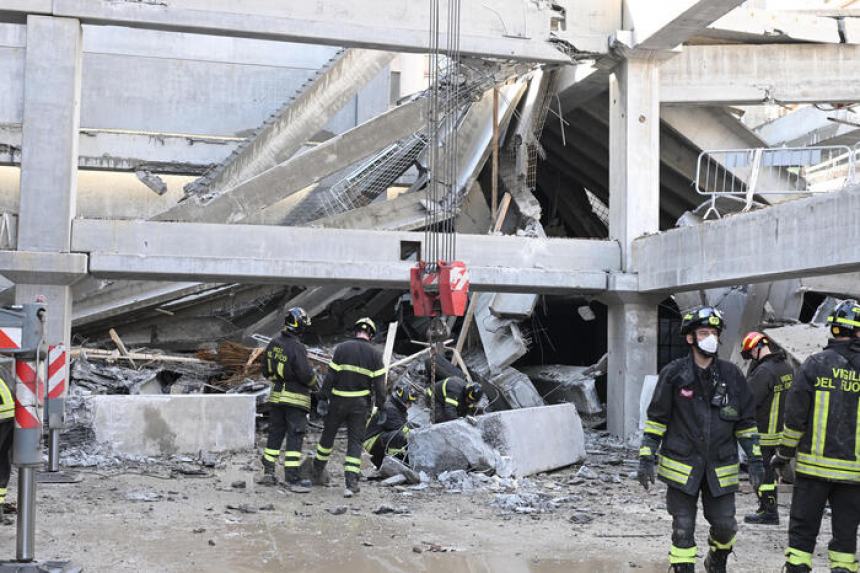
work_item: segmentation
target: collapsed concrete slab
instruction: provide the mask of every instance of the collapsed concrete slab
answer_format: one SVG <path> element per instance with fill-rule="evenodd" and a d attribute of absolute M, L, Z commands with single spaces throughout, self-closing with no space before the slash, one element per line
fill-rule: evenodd
<path fill-rule="evenodd" d="M 463 470 L 494 471 L 521 477 L 578 463 L 585 459 L 585 443 L 581 420 L 572 403 L 551 406 L 496 412 L 476 418 L 475 425 L 465 420 L 457 420 L 414 430 L 409 434 L 409 458 L 415 470 L 436 476 L 446 471 Z"/>
<path fill-rule="evenodd" d="M 497 374 L 523 356 L 528 352 L 528 346 L 519 327 L 515 321 L 499 318 L 493 315 L 490 308 L 491 303 L 494 299 L 495 295 L 491 293 L 478 293 L 476 298 L 475 315 L 475 321 L 490 370 L 493 374 Z"/>
<path fill-rule="evenodd" d="M 822 326 L 807 324 L 798 324 L 782 327 L 765 329 L 764 333 L 768 336 L 778 345 L 783 348 L 796 369 L 800 364 L 811 355 L 822 350 L 827 343 L 830 336 L 828 329 Z"/>
<path fill-rule="evenodd" d="M 155 456 L 204 452 L 221 452 L 253 448 L 255 444 L 256 401 L 253 395 L 227 395 L 168 396 L 142 395 L 138 396 L 106 395 L 86 397 L 92 409 L 93 430 L 96 441 L 107 446 L 116 454 L 143 456 Z"/>
<path fill-rule="evenodd" d="M 581 416 L 595 416 L 603 414 L 604 410 L 595 386 L 595 378 L 589 374 L 593 367 L 561 365 L 544 365 L 520 368 L 522 372 L 528 376 L 545 402 L 549 404 L 556 404 L 571 403 L 575 405 L 578 412 Z"/>
<path fill-rule="evenodd" d="M 481 384 L 490 399 L 490 406 L 492 410 L 505 409 L 497 402 L 500 398 L 508 408 L 532 408 L 546 405 L 530 379 L 523 373 L 511 367 L 507 367 L 496 373 L 492 373 L 486 357 L 481 351 L 468 352 L 464 357 L 464 361 L 474 379 Z"/>

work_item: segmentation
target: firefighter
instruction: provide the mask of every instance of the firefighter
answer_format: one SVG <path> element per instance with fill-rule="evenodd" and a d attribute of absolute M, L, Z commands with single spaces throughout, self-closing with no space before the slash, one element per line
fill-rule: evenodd
<path fill-rule="evenodd" d="M 365 435 L 364 448 L 370 455 L 374 465 L 379 469 L 385 456 L 393 456 L 402 459 L 406 458 L 407 437 L 411 427 L 407 420 L 408 409 L 418 399 L 418 393 L 411 385 L 404 383 L 395 387 L 382 409 L 371 415 Z"/>
<path fill-rule="evenodd" d="M 13 394 L 6 380 L 6 373 L 4 368 L 0 381 L 0 516 L 6 508 L 7 487 L 11 476 L 15 407 Z"/>
<path fill-rule="evenodd" d="M 797 459 L 791 509 L 785 570 L 791 573 L 812 571 L 812 556 L 825 507 L 828 501 L 831 509 L 832 539 L 828 545 L 830 570 L 841 573 L 858 572 L 858 562 L 855 555 L 860 509 L 860 359 L 860 304 L 855 300 L 847 300 L 838 305 L 828 318 L 831 339 L 823 350 L 809 357 L 799 369 L 787 398 L 782 440 L 771 463 L 779 473 L 795 454 Z"/>
<path fill-rule="evenodd" d="M 336 347 L 320 396 L 317 411 L 324 420 L 324 427 L 317 449 L 313 467 L 313 476 L 315 484 L 322 485 L 327 481 L 325 470 L 326 464 L 332 452 L 335 435 L 342 424 L 347 426 L 348 442 L 344 465 L 345 484 L 344 497 L 351 497 L 359 492 L 359 484 L 362 446 L 366 425 L 371 409 L 372 397 L 379 407 L 385 403 L 384 368 L 381 354 L 370 342 L 377 332 L 375 324 L 370 318 L 361 318 L 354 325 L 354 338 L 344 342 Z"/>
<path fill-rule="evenodd" d="M 286 448 L 284 452 L 284 471 L 285 483 L 290 490 L 299 493 L 308 493 L 310 484 L 309 480 L 301 479 L 299 472 L 304 437 L 307 431 L 307 415 L 310 409 L 310 391 L 316 382 L 314 372 L 309 362 L 306 349 L 298 337 L 312 324 L 303 308 L 293 307 L 286 313 L 283 330 L 270 341 L 262 358 L 262 375 L 273 382 L 270 397 L 269 433 L 263 456 L 264 477 L 259 482 L 268 485 L 276 485 L 275 466 L 281 453 L 281 446 L 286 436 Z"/>
<path fill-rule="evenodd" d="M 463 379 L 455 376 L 451 376 L 435 383 L 435 391 L 430 394 L 435 395 L 434 412 L 434 422 L 439 423 L 457 419 L 475 414 L 479 402 L 483 396 L 483 390 L 479 384 L 472 382 L 467 382 Z"/>
<path fill-rule="evenodd" d="M 710 523 L 709 552 L 705 560 L 705 569 L 709 572 L 725 572 L 727 559 L 733 548 L 737 526 L 735 515 L 735 495 L 739 481 L 738 444 L 748 455 L 750 480 L 756 490 L 761 484 L 764 474 L 754 416 L 753 398 L 742 373 L 732 363 L 717 358 L 720 335 L 724 327 L 723 314 L 711 307 L 699 307 L 682 314 L 681 332 L 691 350 L 690 355 L 671 362 L 661 372 L 649 407 L 641 446 L 638 479 L 646 490 L 654 483 L 655 473 L 667 484 L 666 506 L 673 519 L 672 543 L 669 555 L 670 568 L 675 572 L 691 573 L 695 572 L 696 548 L 694 535 L 698 499 L 701 494 L 705 518 Z M 659 449 L 659 464 L 655 457 Z"/>
<path fill-rule="evenodd" d="M 779 525 L 779 518 L 777 500 L 777 480 L 769 462 L 780 442 L 782 431 L 785 398 L 793 380 L 793 371 L 787 360 L 786 353 L 762 333 L 753 331 L 746 335 L 741 345 L 741 354 L 744 359 L 752 361 L 747 376 L 748 384 L 753 395 L 765 474 L 764 481 L 756 492 L 759 500 L 759 507 L 756 513 L 744 516 L 744 522 L 758 524 Z"/>

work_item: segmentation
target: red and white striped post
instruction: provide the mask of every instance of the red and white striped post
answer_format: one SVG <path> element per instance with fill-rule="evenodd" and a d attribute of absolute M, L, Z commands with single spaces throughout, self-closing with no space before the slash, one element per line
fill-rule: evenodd
<path fill-rule="evenodd" d="M 15 359 L 16 384 L 15 395 L 15 422 L 16 426 L 13 462 L 16 466 L 33 466 L 41 464 L 41 450 L 40 446 L 42 427 L 42 421 L 40 407 L 42 400 L 40 394 L 43 389 L 43 383 L 37 371 L 35 362 L 25 360 Z"/>
<path fill-rule="evenodd" d="M 59 472 L 59 442 L 60 432 L 65 426 L 65 401 L 67 390 L 67 357 L 65 347 L 62 343 L 49 346 L 47 368 L 47 395 L 45 399 L 45 417 L 49 434 L 48 439 L 48 472 Z"/>

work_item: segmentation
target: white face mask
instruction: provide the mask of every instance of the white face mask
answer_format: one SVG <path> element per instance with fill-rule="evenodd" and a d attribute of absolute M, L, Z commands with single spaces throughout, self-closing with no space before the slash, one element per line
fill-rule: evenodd
<path fill-rule="evenodd" d="M 715 355 L 718 349 L 719 340 L 716 335 L 712 334 L 701 340 L 697 341 L 697 345 L 700 350 L 705 354 L 711 356 Z"/>

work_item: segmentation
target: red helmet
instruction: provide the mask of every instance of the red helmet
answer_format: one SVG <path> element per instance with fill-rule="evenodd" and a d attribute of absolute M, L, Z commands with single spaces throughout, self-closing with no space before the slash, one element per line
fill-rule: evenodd
<path fill-rule="evenodd" d="M 741 352 L 742 357 L 747 360 L 752 359 L 752 352 L 757 348 L 771 344 L 771 342 L 767 336 L 760 332 L 752 331 L 745 336 L 742 343 Z"/>

